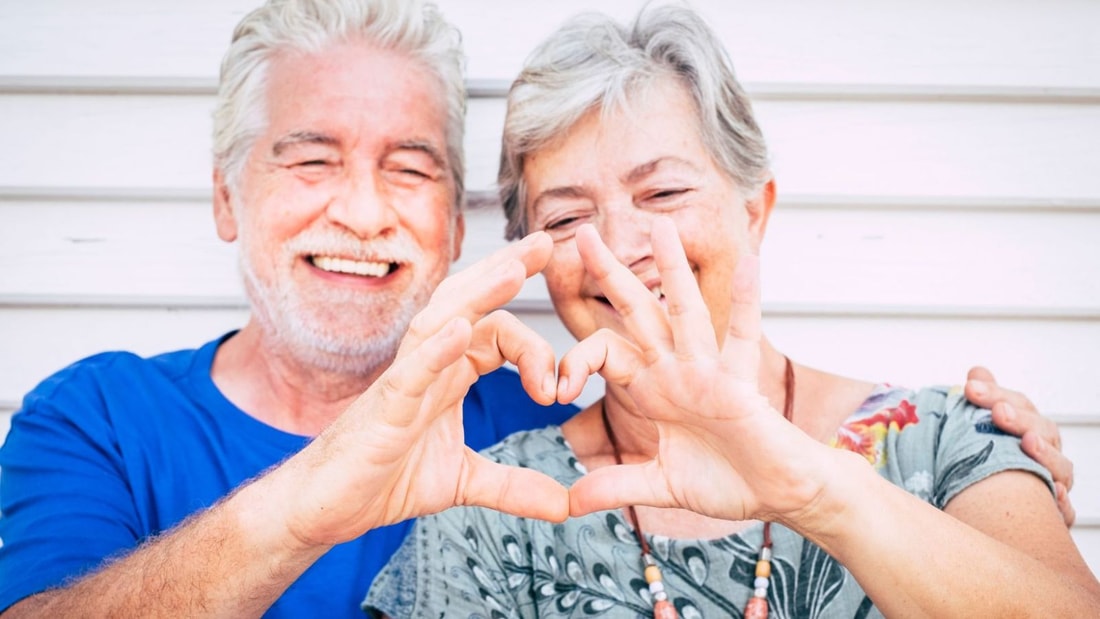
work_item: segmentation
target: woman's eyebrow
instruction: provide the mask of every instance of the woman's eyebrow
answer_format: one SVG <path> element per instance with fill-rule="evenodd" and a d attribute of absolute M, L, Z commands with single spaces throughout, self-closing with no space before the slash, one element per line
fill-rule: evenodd
<path fill-rule="evenodd" d="M 654 159 L 636 166 L 627 172 L 620 180 L 624 184 L 636 182 L 657 171 L 657 169 L 665 165 L 673 165 L 684 166 L 695 172 L 700 171 L 699 167 L 691 161 L 679 157 L 671 156 L 666 156 Z"/>
<path fill-rule="evenodd" d="M 547 199 L 570 199 L 583 198 L 588 196 L 588 192 L 578 186 L 570 185 L 550 188 L 541 192 L 537 195 L 532 203 L 533 210 L 537 211 L 540 203 Z"/>

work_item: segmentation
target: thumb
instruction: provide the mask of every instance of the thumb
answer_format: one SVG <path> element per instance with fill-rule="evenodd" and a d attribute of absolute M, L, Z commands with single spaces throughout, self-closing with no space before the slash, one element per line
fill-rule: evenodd
<path fill-rule="evenodd" d="M 565 487 L 544 473 L 531 469 L 499 464 L 469 450 L 468 455 L 469 474 L 460 490 L 460 504 L 485 507 L 517 516 L 562 523 L 569 515 L 569 494 Z"/>
<path fill-rule="evenodd" d="M 580 516 L 595 512 L 619 508 L 631 505 L 644 505 L 658 507 L 676 507 L 673 498 L 661 484 L 654 484 L 654 480 L 664 480 L 656 460 L 645 463 L 611 466 L 600 468 L 585 475 L 569 489 L 569 511 L 571 516 Z"/>

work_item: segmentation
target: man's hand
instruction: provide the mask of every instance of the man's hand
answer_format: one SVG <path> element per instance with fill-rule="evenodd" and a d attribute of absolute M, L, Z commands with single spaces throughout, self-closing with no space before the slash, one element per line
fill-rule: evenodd
<path fill-rule="evenodd" d="M 977 405 L 991 410 L 995 424 L 1003 431 L 1021 437 L 1024 452 L 1050 471 L 1055 483 L 1058 507 L 1067 526 L 1072 526 L 1075 520 L 1075 511 L 1069 497 L 1073 484 L 1073 463 L 1061 452 L 1062 444 L 1059 429 L 1055 423 L 1040 414 L 1035 406 L 1025 394 L 1001 387 L 988 369 L 976 365 L 968 372 L 965 393 L 968 400 Z"/>
<path fill-rule="evenodd" d="M 508 312 L 494 311 L 517 295 L 526 279 L 546 266 L 553 246 L 547 234 L 537 233 L 444 280 L 425 308 L 413 319 L 392 366 L 329 427 L 306 448 L 264 480 L 283 498 L 285 525 L 295 539 L 306 547 L 336 544 L 358 537 L 369 529 L 444 510 L 456 505 L 479 505 L 520 516 L 561 521 L 568 515 L 568 491 L 548 476 L 530 469 L 509 467 L 489 461 L 463 444 L 462 401 L 475 379 L 509 361 L 518 367 L 526 389 L 537 402 L 550 403 L 556 394 L 553 347 Z"/>

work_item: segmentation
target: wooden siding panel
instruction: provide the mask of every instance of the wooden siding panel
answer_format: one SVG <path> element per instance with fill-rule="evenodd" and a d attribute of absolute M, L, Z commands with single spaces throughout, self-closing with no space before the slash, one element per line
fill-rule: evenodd
<path fill-rule="evenodd" d="M 1003 383 L 1026 392 L 1048 414 L 1100 420 L 1100 367 L 1093 363 L 1066 363 L 1067 359 L 1088 360 L 1100 346 L 1100 321 L 978 320 L 812 315 L 793 315 L 776 312 L 765 315 L 765 329 L 777 346 L 802 363 L 848 375 L 902 384 L 961 383 L 969 366 L 980 363 L 992 368 Z M 77 359 L 104 350 L 133 350 L 142 355 L 197 345 L 244 323 L 246 310 L 214 308 L 0 307 L 0 338 L 9 354 L 0 355 L 0 402 L 14 402 L 42 378 Z M 561 355 L 573 341 L 549 311 L 517 307 L 516 314 L 546 336 Z"/>
<path fill-rule="evenodd" d="M 764 298 L 769 308 L 863 312 L 919 312 L 1005 315 L 1012 314 L 1100 318 L 1100 248 L 1100 212 L 1035 212 L 1024 210 L 942 212 L 938 209 L 864 209 L 787 207 L 781 202 L 774 215 L 764 247 Z M 126 201 L 109 199 L 48 201 L 10 199 L 0 205 L 0 303 L 174 303 L 182 305 L 243 304 L 234 247 L 216 238 L 209 204 L 197 201 Z M 468 232 L 459 269 L 503 246 L 503 217 L 494 205 L 467 213 Z M 525 290 L 522 299 L 546 304 L 545 290 L 536 285 Z"/>
<path fill-rule="evenodd" d="M 1100 5 L 1088 0 L 955 2 L 940 0 L 917 3 L 884 3 L 866 0 L 818 3 L 807 0 L 773 2 L 698 0 L 693 2 L 725 40 L 744 80 L 751 82 L 796 82 L 1026 85 L 1036 87 L 1100 88 L 1100 44 L 1093 26 L 1100 21 Z M 56 75 L 203 76 L 213 79 L 235 23 L 244 13 L 258 5 L 258 0 L 213 0 L 156 4 L 137 0 L 42 0 L 0 5 L 0 75 Z M 485 0 L 441 0 L 442 11 L 462 30 L 472 78 L 511 80 L 534 43 L 543 39 L 567 16 L 582 10 L 601 10 L 623 18 L 631 16 L 641 0 L 602 1 L 562 0 L 552 3 L 530 0 L 502 3 Z"/>
<path fill-rule="evenodd" d="M 756 105 L 771 146 L 773 162 L 781 193 L 792 195 L 899 196 L 1035 199 L 1039 204 L 1061 200 L 1084 200 L 1100 204 L 1100 175 L 1093 174 L 1093 163 L 1100 160 L 1100 105 L 921 103 L 767 101 Z M 194 95 L 127 96 L 0 94 L 0 130 L 17 156 L 0 169 L 0 187 L 44 187 L 207 188 L 210 183 L 210 97 Z M 474 99 L 468 112 L 467 185 L 473 191 L 494 187 L 504 106 L 502 99 Z"/>

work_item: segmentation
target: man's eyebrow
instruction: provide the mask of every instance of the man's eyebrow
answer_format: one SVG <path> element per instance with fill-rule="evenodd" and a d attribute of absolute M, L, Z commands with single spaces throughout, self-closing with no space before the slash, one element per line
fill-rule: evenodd
<path fill-rule="evenodd" d="M 636 182 L 655 172 L 660 167 L 665 164 L 674 164 L 687 167 L 694 171 L 700 171 L 697 165 L 688 160 L 677 157 L 668 156 L 658 158 L 639 165 L 633 168 L 622 177 L 621 181 L 625 184 Z"/>
<path fill-rule="evenodd" d="M 391 152 L 405 150 L 411 150 L 421 152 L 430 157 L 435 165 L 441 169 L 448 169 L 446 157 L 430 142 L 422 140 L 406 140 L 393 143 L 388 150 Z"/>
<path fill-rule="evenodd" d="M 321 133 L 307 131 L 295 131 L 280 139 L 275 142 L 272 147 L 272 154 L 277 157 L 290 147 L 301 144 L 315 144 L 329 146 L 339 146 L 339 140 L 332 136 Z"/>

